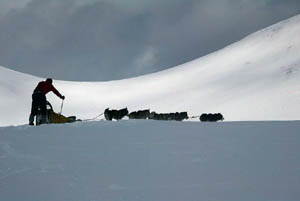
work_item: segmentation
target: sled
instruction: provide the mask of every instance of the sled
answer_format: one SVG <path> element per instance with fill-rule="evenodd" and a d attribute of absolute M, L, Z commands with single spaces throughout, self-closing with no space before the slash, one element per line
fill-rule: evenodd
<path fill-rule="evenodd" d="M 64 115 L 57 113 L 55 113 L 51 104 L 47 100 L 46 107 L 46 122 L 42 122 L 42 117 L 41 110 L 39 107 L 36 117 L 36 125 L 45 124 L 54 124 L 67 123 L 71 123 L 80 120 L 76 120 L 76 116 L 72 116 L 66 117 Z"/>

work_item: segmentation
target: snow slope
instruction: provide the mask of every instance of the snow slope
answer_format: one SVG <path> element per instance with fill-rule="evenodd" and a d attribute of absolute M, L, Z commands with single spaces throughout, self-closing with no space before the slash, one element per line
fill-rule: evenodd
<path fill-rule="evenodd" d="M 106 107 L 119 109 L 127 106 L 130 111 L 141 109 L 149 109 L 161 112 L 188 111 L 189 116 L 193 116 L 208 112 L 220 112 L 224 115 L 226 120 L 232 121 L 249 120 L 294 120 L 300 118 L 300 36 L 300 15 L 292 18 L 262 30 L 249 36 L 244 39 L 221 50 L 201 58 L 165 71 L 125 80 L 105 82 L 77 82 L 55 81 L 54 84 L 60 92 L 66 96 L 64 107 L 64 115 L 76 115 L 82 119 L 94 117 L 103 112 Z M 0 67 L 0 94 L 1 98 L 0 107 L 0 126 L 27 124 L 30 110 L 32 91 L 41 78 L 34 77 L 16 72 Z M 61 101 L 51 94 L 47 96 L 57 112 L 60 110 Z"/>
<path fill-rule="evenodd" d="M 124 120 L 117 122 L 104 121 L 58 125 L 44 125 L 37 127 L 24 126 L 12 127 L 0 127 L 0 200 L 7 201 L 106 201 L 245 201 L 300 201 L 300 195 L 300 122 L 235 122 L 213 123 L 186 122 L 142 121 Z"/>

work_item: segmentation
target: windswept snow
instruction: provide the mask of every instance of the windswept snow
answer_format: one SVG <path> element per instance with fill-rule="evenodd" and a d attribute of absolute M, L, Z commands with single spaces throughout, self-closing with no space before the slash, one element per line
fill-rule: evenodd
<path fill-rule="evenodd" d="M 24 126 L 0 128 L 0 200 L 11 201 L 15 200 L 30 201 L 50 200 L 55 201 L 102 201 L 106 200 L 115 201 L 214 201 L 300 201 L 300 145 L 300 122 L 243 122 L 209 123 L 191 122 L 125 121 L 111 122 L 105 121 L 59 125 L 44 125 L 37 127 Z"/>
<path fill-rule="evenodd" d="M 161 112 L 187 111 L 190 116 L 199 115 L 203 113 L 209 113 L 220 112 L 224 115 L 226 120 L 232 121 L 247 120 L 293 120 L 300 119 L 300 15 L 294 17 L 253 34 L 240 41 L 212 54 L 168 70 L 135 78 L 108 82 L 78 82 L 54 81 L 54 84 L 60 92 L 66 96 L 64 115 L 76 115 L 80 118 L 91 118 L 103 112 L 106 107 L 119 109 L 127 106 L 130 111 L 141 109 L 149 109 Z M 43 79 L 19 73 L 0 67 L 0 94 L 1 98 L 0 110 L 3 115 L 0 116 L 0 126 L 17 125 L 28 123 L 28 116 L 30 112 L 31 94 L 38 81 Z M 58 111 L 62 102 L 52 94 L 47 97 Z"/>

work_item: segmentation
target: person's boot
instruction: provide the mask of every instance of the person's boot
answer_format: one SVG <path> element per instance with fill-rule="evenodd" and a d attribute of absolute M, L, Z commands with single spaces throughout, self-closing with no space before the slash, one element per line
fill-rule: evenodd
<path fill-rule="evenodd" d="M 29 121 L 29 125 L 33 126 L 34 124 L 34 115 L 30 114 Z"/>

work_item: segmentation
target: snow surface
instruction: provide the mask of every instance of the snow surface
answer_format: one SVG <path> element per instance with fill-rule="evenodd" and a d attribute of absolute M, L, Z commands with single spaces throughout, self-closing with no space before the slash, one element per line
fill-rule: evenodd
<path fill-rule="evenodd" d="M 108 201 L 300 201 L 300 196 L 300 121 L 268 122 L 235 122 L 213 123 L 187 122 L 143 121 L 124 120 L 116 122 L 103 121 L 83 123 L 83 122 L 61 125 L 44 125 L 36 127 L 25 126 L 9 127 L 0 127 L 0 200 L 11 201 Z"/>
<path fill-rule="evenodd" d="M 101 113 L 108 107 L 112 109 L 120 109 L 126 107 L 131 111 L 142 109 L 150 109 L 159 113 L 166 112 L 187 111 L 190 117 L 204 113 L 214 113 L 219 112 L 223 114 L 226 120 L 230 121 L 261 120 L 293 120 L 300 119 L 300 15 L 299 15 L 257 32 L 234 44 L 214 53 L 182 65 L 161 72 L 124 80 L 104 82 L 82 82 L 54 81 L 54 85 L 67 98 L 64 104 L 63 113 L 67 116 L 75 115 L 80 118 L 85 119 L 94 117 Z M 0 95 L 1 99 L 0 106 L 0 126 L 27 124 L 31 105 L 31 94 L 38 82 L 44 79 L 27 75 L 0 67 Z M 58 113 L 61 101 L 53 94 L 48 94 L 48 98 Z"/>

